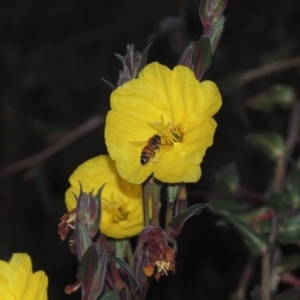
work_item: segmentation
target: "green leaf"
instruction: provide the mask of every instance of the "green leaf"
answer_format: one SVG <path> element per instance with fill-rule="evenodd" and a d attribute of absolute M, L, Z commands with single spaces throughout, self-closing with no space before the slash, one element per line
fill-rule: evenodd
<path fill-rule="evenodd" d="M 248 209 L 253 205 L 247 202 L 243 202 L 237 201 L 231 197 L 232 198 L 226 197 L 222 197 L 224 198 L 213 198 L 208 201 L 213 205 L 214 209 L 214 211 L 225 210 L 227 210 L 233 213 L 235 213 L 247 210 Z"/>
<path fill-rule="evenodd" d="M 202 36 L 195 48 L 193 55 L 193 59 L 194 71 L 196 78 L 200 81 L 201 78 L 205 71 L 210 67 L 212 60 L 211 46 L 209 37 L 205 36 Z"/>
<path fill-rule="evenodd" d="M 98 249 L 97 244 L 92 244 L 84 254 L 80 262 L 78 272 L 78 277 L 81 282 L 82 286 L 82 300 L 96 300 L 101 294 L 103 289 L 106 270 L 107 261 L 107 257 L 106 252 L 102 249 Z"/>
<path fill-rule="evenodd" d="M 287 203 L 288 205 L 293 207 L 294 208 L 299 208 L 300 204 L 300 173 L 295 163 L 292 163 L 291 168 L 291 169 L 288 180 L 286 184 L 285 195 L 286 193 L 287 199 Z"/>
<path fill-rule="evenodd" d="M 132 271 L 127 263 L 123 260 L 117 257 L 113 256 L 111 256 L 111 260 L 114 261 L 120 265 L 126 272 L 129 277 L 130 280 L 132 284 L 131 283 L 132 287 L 134 286 L 137 286 L 137 280 L 133 274 Z"/>
<path fill-rule="evenodd" d="M 268 204 L 271 206 L 278 212 L 282 210 L 287 208 L 291 208 L 296 209 L 300 207 L 300 173 L 297 167 L 295 162 L 292 162 L 291 167 L 288 178 L 286 182 L 284 190 L 280 193 L 276 193 L 268 195 Z"/>
<path fill-rule="evenodd" d="M 259 147 L 268 157 L 269 158 L 273 160 L 274 159 L 281 156 L 285 155 L 286 151 L 286 147 L 284 142 L 282 136 L 278 134 L 250 134 L 252 135 L 248 135 L 248 139 L 251 145 Z"/>
<path fill-rule="evenodd" d="M 216 176 L 217 184 L 217 189 L 228 192 L 233 192 L 239 187 L 240 183 L 239 176 L 236 164 L 232 163 L 224 167 L 218 172 Z"/>
<path fill-rule="evenodd" d="M 300 216 L 299 211 L 295 211 L 297 212 L 294 212 L 290 215 L 280 220 L 278 228 L 278 239 L 280 243 L 285 245 L 288 244 L 292 244 L 300 241 Z"/>
<path fill-rule="evenodd" d="M 292 289 L 291 289 L 282 293 L 275 298 L 275 300 L 299 300 L 300 298 L 300 289 L 298 288 L 294 288 Z"/>
<path fill-rule="evenodd" d="M 113 54 L 123 63 L 125 63 L 125 57 L 117 53 Z"/>
<path fill-rule="evenodd" d="M 251 297 L 252 300 L 262 300 L 261 293 L 261 292 L 256 290 L 254 291 L 253 291 L 250 293 Z M 276 293 L 275 291 L 271 291 L 270 295 L 270 299 L 274 299 L 274 297 Z"/>
<path fill-rule="evenodd" d="M 112 90 L 113 92 L 116 88 L 112 83 L 108 81 L 103 78 L 101 78 L 103 82 L 105 82 Z"/>
<path fill-rule="evenodd" d="M 252 254 L 258 254 L 265 253 L 268 247 L 269 243 L 266 237 L 257 233 L 251 228 L 249 224 L 245 223 L 243 220 L 227 211 L 224 210 L 217 212 L 222 216 L 232 225 L 236 228 L 241 235 L 247 247 Z"/>
<path fill-rule="evenodd" d="M 101 300 L 119 300 L 118 291 L 116 290 L 112 291 L 105 291 L 101 294 L 100 298 L 97 299 Z"/>
<path fill-rule="evenodd" d="M 249 224 L 253 222 L 259 222 L 265 220 L 272 219 L 270 218 L 274 215 L 274 211 L 268 206 L 263 206 L 256 209 L 248 210 L 248 212 L 241 214 L 240 214 L 237 216 L 245 222 Z"/>
<path fill-rule="evenodd" d="M 272 111 L 275 106 L 277 104 L 284 108 L 289 108 L 295 99 L 296 95 L 295 89 L 287 85 L 281 85 L 277 84 L 279 85 L 274 85 L 272 88 L 267 91 L 259 94 L 251 98 L 247 101 L 247 105 L 256 110 L 268 113 Z"/>
<path fill-rule="evenodd" d="M 279 212 L 284 209 L 288 207 L 288 197 L 286 193 L 285 192 L 281 192 L 279 193 L 270 193 L 267 197 L 267 201 L 268 205 L 272 207 L 276 212 Z"/>
<path fill-rule="evenodd" d="M 300 267 L 300 254 L 296 253 L 294 254 L 283 258 L 280 262 L 276 263 L 275 268 L 276 272 L 280 273 L 285 272 L 292 271 Z"/>
<path fill-rule="evenodd" d="M 201 213 L 204 208 L 209 208 L 212 210 L 213 208 L 211 204 L 194 204 L 176 216 L 172 218 L 168 226 L 169 234 L 172 237 L 176 237 L 180 232 L 184 224 L 187 220 L 188 219 L 193 216 Z"/>

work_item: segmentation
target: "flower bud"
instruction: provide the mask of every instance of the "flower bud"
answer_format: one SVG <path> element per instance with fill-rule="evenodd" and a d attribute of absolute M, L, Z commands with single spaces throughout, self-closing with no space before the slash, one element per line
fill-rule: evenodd
<path fill-rule="evenodd" d="M 92 195 L 92 191 L 88 194 L 84 193 L 80 185 L 80 192 L 79 196 L 77 200 L 76 215 L 76 220 L 83 225 L 84 225 L 88 232 L 90 237 L 92 238 L 96 235 L 98 231 L 101 218 L 101 214 L 100 199 L 102 190 L 104 185 L 99 189 L 98 195 Z"/>
<path fill-rule="evenodd" d="M 213 19 L 218 17 L 222 15 L 224 11 L 227 4 L 227 0 L 202 0 L 199 7 L 199 13 L 201 20 L 202 23 L 204 27 L 210 26 L 210 23 L 211 25 Z"/>
<path fill-rule="evenodd" d="M 210 40 L 211 46 L 211 52 L 213 53 L 215 50 L 217 46 L 224 28 L 225 17 L 223 16 L 220 17 L 213 20 L 212 25 L 209 31 L 208 35 Z"/>
<path fill-rule="evenodd" d="M 188 67 L 193 71 L 194 71 L 193 59 L 193 55 L 195 48 L 197 44 L 196 42 L 192 41 L 188 47 L 187 47 L 182 55 L 178 64 L 179 65 L 187 66 Z"/>

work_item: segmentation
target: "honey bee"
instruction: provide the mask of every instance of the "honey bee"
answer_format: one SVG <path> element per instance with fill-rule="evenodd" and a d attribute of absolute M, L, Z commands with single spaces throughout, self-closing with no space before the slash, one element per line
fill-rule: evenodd
<path fill-rule="evenodd" d="M 161 137 L 158 135 L 154 135 L 148 140 L 147 144 L 148 143 L 143 149 L 141 153 L 140 160 L 141 164 L 144 165 L 151 159 L 154 158 L 156 152 L 160 149 L 161 141 Z"/>

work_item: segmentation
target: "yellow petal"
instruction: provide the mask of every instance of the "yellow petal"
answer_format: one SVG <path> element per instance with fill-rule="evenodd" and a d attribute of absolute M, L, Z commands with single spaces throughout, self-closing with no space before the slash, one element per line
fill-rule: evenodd
<path fill-rule="evenodd" d="M 211 117 L 217 112 L 221 105 L 221 97 L 217 87 L 213 82 L 208 81 L 200 82 L 196 80 L 194 74 L 188 67 L 178 66 L 171 70 L 157 63 L 153 63 L 146 66 L 139 75 L 138 79 L 131 80 L 114 91 L 111 96 L 111 110 L 108 114 L 106 122 L 105 133 L 106 144 L 110 155 L 116 163 L 116 168 L 121 177 L 136 185 L 143 182 L 151 175 L 160 180 L 171 183 L 182 182 L 193 182 L 198 180 L 200 176 L 200 165 L 207 148 L 212 145 L 216 123 Z M 141 164 L 140 159 L 141 153 L 151 137 L 155 134 L 163 135 L 163 130 L 170 130 L 171 125 L 178 129 L 181 135 L 181 140 L 164 140 L 153 160 L 149 160 L 145 165 Z M 159 124 L 167 129 L 158 131 L 148 124 Z"/>
<path fill-rule="evenodd" d="M 46 275 L 43 271 L 37 271 L 32 276 L 27 289 L 26 290 L 25 294 L 22 300 L 31 300 L 35 299 L 40 300 L 48 300 L 47 293 L 48 279 Z"/>
<path fill-rule="evenodd" d="M 67 208 L 70 211 L 76 207 L 76 199 L 74 195 L 79 195 L 79 182 L 80 180 L 84 192 L 88 193 L 92 191 L 95 195 L 104 183 L 106 184 L 102 192 L 101 198 L 102 200 L 102 213 L 100 227 L 101 232 L 109 237 L 120 238 L 130 237 L 136 235 L 141 231 L 143 224 L 142 193 L 141 186 L 132 184 L 120 177 L 116 170 L 115 164 L 109 156 L 105 155 L 101 155 L 87 161 L 78 167 L 70 177 L 69 179 L 71 186 L 66 192 L 65 200 Z M 115 221 L 111 211 L 103 204 L 104 200 L 109 202 L 113 200 L 118 202 L 120 200 L 122 204 L 122 208 L 126 214 L 126 220 Z"/>
<path fill-rule="evenodd" d="M 21 253 L 15 253 L 12 257 L 9 262 L 10 268 L 9 274 L 10 278 L 8 278 L 9 280 L 9 285 L 12 293 L 15 295 L 16 299 L 22 299 L 23 295 L 24 295 L 26 290 L 29 286 L 29 284 L 32 274 L 32 264 L 29 255 Z"/>
<path fill-rule="evenodd" d="M 214 132 L 217 125 L 213 118 L 208 119 L 210 120 L 206 120 L 199 123 L 195 122 L 189 125 L 188 129 L 183 137 L 182 142 L 178 143 L 174 143 L 174 152 L 178 154 L 189 164 L 195 165 L 199 165 L 202 161 L 204 154 L 205 156 L 206 149 L 212 145 L 213 141 Z"/>
<path fill-rule="evenodd" d="M 16 299 L 12 293 L 11 292 L 9 287 L 9 283 L 6 279 L 1 277 L 1 274 L 0 277 L 0 300 L 14 300 Z"/>
<path fill-rule="evenodd" d="M 159 180 L 166 183 L 183 182 L 195 182 L 199 180 L 201 174 L 201 170 L 199 165 L 192 165 L 187 163 L 180 155 L 176 154 L 173 150 L 169 148 L 169 150 L 165 151 L 161 151 L 161 158 L 155 167 L 154 176 Z"/>
<path fill-rule="evenodd" d="M 9 262 L 0 261 L 0 299 L 11 300 L 9 299 L 18 300 L 33 300 L 31 299 L 46 300 L 47 298 L 47 291 L 48 279 L 44 272 L 40 271 L 33 274 L 32 271 L 32 265 L 30 257 L 25 253 L 15 253 Z"/>

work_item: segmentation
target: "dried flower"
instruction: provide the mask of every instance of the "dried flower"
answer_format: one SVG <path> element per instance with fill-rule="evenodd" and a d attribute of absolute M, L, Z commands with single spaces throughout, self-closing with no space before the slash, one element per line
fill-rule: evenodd
<path fill-rule="evenodd" d="M 192 71 L 188 67 L 178 66 L 171 70 L 158 63 L 150 63 L 140 73 L 138 79 L 131 80 L 115 90 L 111 95 L 111 110 L 108 114 L 106 122 L 105 133 L 106 144 L 111 157 L 116 163 L 116 169 L 122 177 L 132 183 L 138 184 L 144 182 L 152 173 L 156 179 L 167 183 L 190 182 L 196 182 L 201 176 L 200 164 L 207 148 L 212 145 L 216 124 L 212 117 L 219 109 L 221 105 L 221 97 L 218 89 L 214 83 L 210 81 L 199 82 Z M 141 152 L 150 160 L 141 162 Z M 149 142 L 153 144 L 144 149 L 151 137 L 155 137 Z M 157 146 L 157 136 L 161 139 L 161 144 Z"/>
<path fill-rule="evenodd" d="M 66 192 L 65 202 L 69 211 L 76 207 L 76 199 L 74 195 L 78 196 L 80 192 L 80 183 L 84 192 L 88 193 L 92 191 L 96 194 L 102 185 L 106 184 L 101 194 L 101 217 L 100 228 L 101 232 L 107 236 L 115 238 L 121 238 L 130 237 L 139 234 L 143 227 L 142 191 L 141 186 L 132 184 L 120 178 L 115 168 L 114 162 L 107 155 L 100 155 L 85 162 L 76 169 L 69 179 L 71 186 Z"/>
<path fill-rule="evenodd" d="M 32 263 L 30 258 L 28 254 L 24 253 L 14 253 L 12 257 L 9 262 L 0 261 L 0 298 L 8 300 L 31 300 L 35 299 L 42 300 L 47 300 L 47 293 L 48 279 L 46 275 L 43 271 L 32 272 Z"/>

